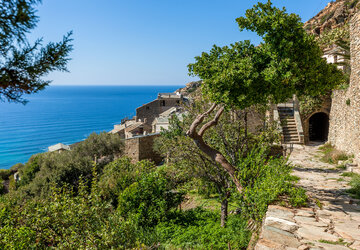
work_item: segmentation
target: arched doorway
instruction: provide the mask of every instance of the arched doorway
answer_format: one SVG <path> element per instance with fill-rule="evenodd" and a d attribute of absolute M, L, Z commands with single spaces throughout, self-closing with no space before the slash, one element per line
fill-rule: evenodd
<path fill-rule="evenodd" d="M 309 140 L 312 141 L 325 141 L 328 139 L 329 123 L 329 118 L 327 114 L 322 112 L 320 112 L 312 115 L 309 120 Z"/>

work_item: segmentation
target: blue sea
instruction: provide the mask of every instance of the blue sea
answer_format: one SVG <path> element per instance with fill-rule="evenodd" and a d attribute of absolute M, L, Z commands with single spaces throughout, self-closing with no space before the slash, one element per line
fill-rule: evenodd
<path fill-rule="evenodd" d="M 124 117 L 133 117 L 136 113 L 136 108 L 157 98 L 157 94 L 161 92 L 172 92 L 183 86 L 49 86 L 44 90 L 36 94 L 25 96 L 29 102 L 25 105 L 10 103 L 0 103 L 0 169 L 7 169 L 17 163 L 25 163 L 31 155 L 46 151 L 47 147 L 58 143 L 71 144 L 83 140 L 93 132 L 110 131 L 114 124 L 119 124 Z"/>

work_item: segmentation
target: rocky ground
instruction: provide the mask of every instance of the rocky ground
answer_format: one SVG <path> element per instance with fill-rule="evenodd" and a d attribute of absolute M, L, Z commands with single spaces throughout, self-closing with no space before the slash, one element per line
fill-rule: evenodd
<path fill-rule="evenodd" d="M 346 170 L 337 169 L 335 165 L 328 164 L 320 161 L 318 145 L 310 146 L 295 146 L 290 156 L 290 160 L 295 167 L 294 174 L 300 178 L 298 184 L 306 190 L 310 200 L 309 208 L 293 209 L 277 206 L 269 206 L 260 235 L 259 240 L 256 245 L 255 249 L 322 249 L 360 249 L 360 201 L 352 198 L 345 191 L 350 188 L 348 185 L 349 177 L 344 177 L 340 175 Z"/>

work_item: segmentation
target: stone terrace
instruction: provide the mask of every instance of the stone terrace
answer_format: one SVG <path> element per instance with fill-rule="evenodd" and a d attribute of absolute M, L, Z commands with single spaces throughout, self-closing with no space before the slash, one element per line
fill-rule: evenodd
<path fill-rule="evenodd" d="M 349 178 L 341 176 L 344 171 L 336 169 L 334 165 L 324 163 L 319 160 L 320 153 L 317 145 L 309 146 L 296 145 L 290 157 L 292 164 L 296 166 L 293 174 L 301 178 L 297 184 L 305 188 L 310 199 L 310 206 L 307 208 L 293 209 L 277 206 L 269 206 L 261 231 L 259 239 L 255 247 L 256 250 L 271 249 L 300 249 L 304 250 L 309 249 L 360 249 L 360 201 L 352 198 L 344 192 L 349 188 L 348 184 Z"/>

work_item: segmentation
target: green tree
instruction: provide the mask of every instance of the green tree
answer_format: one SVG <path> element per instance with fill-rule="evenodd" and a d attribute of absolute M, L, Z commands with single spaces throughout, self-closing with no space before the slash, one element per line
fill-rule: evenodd
<path fill-rule="evenodd" d="M 169 129 L 161 131 L 162 136 L 157 139 L 155 145 L 156 150 L 169 159 L 167 163 L 175 165 L 176 172 L 175 176 L 186 176 L 191 178 L 200 179 L 207 186 L 216 191 L 219 197 L 221 204 L 221 226 L 224 227 L 228 216 L 228 204 L 233 188 L 233 183 L 228 173 L 222 168 L 220 164 L 212 159 L 195 145 L 191 138 L 187 137 L 185 133 L 197 115 L 202 113 L 209 108 L 210 104 L 196 92 L 194 92 L 192 104 L 184 107 L 187 111 L 187 115 L 183 116 L 182 122 L 175 115 L 170 121 Z M 227 161 L 233 165 L 237 166 L 242 157 L 246 156 L 251 149 L 261 142 L 265 148 L 269 149 L 269 146 L 277 139 L 277 135 L 271 126 L 264 128 L 262 120 L 265 116 L 264 112 L 265 108 L 255 107 L 251 109 L 225 111 L 216 125 L 209 129 L 209 133 L 204 135 L 204 141 L 210 146 L 223 154 Z M 258 127 L 254 124 L 255 119 L 258 123 Z M 248 122 L 253 125 L 249 129 Z"/>
<path fill-rule="evenodd" d="M 42 39 L 38 39 L 33 45 L 29 43 L 26 38 L 26 34 L 36 27 L 38 20 L 36 13 L 35 6 L 41 2 L 41 0 L 0 0 L 0 100 L 4 101 L 26 103 L 26 100 L 22 98 L 22 94 L 28 94 L 35 93 L 45 88 L 51 81 L 41 79 L 53 70 L 67 71 L 66 65 L 69 60 L 68 55 L 72 49 L 71 40 L 71 32 L 64 36 L 62 41 L 55 43 L 51 42 L 44 46 L 42 44 Z"/>
<path fill-rule="evenodd" d="M 237 168 L 229 162 L 221 152 L 204 141 L 203 136 L 207 130 L 217 124 L 225 109 L 234 108 L 243 109 L 257 104 L 278 103 L 285 101 L 294 94 L 299 96 L 306 95 L 319 95 L 336 87 L 341 81 L 343 74 L 335 65 L 327 64 L 326 60 L 322 58 L 322 52 L 315 39 L 304 30 L 300 17 L 295 14 L 288 14 L 285 9 L 275 8 L 270 1 L 266 3 L 259 3 L 252 8 L 246 11 L 245 17 L 239 17 L 237 21 L 241 30 L 245 29 L 256 33 L 264 40 L 258 47 L 247 41 L 237 42 L 229 46 L 219 47 L 215 45 L 209 53 L 203 52 L 201 56 L 195 57 L 195 63 L 188 64 L 190 74 L 198 76 L 203 80 L 203 91 L 213 103 L 209 110 L 201 114 L 194 120 L 187 133 L 195 142 L 198 147 L 226 170 L 236 184 L 238 190 L 242 192 L 242 186 L 237 176 Z M 216 110 L 213 119 L 204 123 L 205 118 L 211 115 Z"/>

